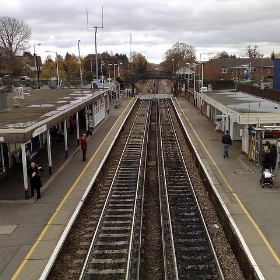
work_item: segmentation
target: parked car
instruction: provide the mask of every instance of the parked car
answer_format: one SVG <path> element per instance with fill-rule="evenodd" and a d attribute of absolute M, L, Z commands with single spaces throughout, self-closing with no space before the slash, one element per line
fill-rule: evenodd
<path fill-rule="evenodd" d="M 208 90 L 208 88 L 206 87 L 201 87 L 200 92 L 207 92 Z"/>
<path fill-rule="evenodd" d="M 27 76 L 21 76 L 21 78 L 19 79 L 27 81 L 28 80 L 29 82 L 30 78 Z"/>

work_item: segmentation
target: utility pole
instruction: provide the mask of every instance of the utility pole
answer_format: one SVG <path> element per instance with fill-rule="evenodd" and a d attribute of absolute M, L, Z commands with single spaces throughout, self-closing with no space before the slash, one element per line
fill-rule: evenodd
<path fill-rule="evenodd" d="M 87 28 L 90 29 L 94 28 L 95 30 L 95 55 L 96 71 L 96 79 L 98 79 L 98 64 L 97 49 L 97 32 L 98 28 L 103 28 L 103 5 L 102 7 L 102 26 L 89 26 L 88 23 L 88 11 L 87 14 Z"/>
<path fill-rule="evenodd" d="M 83 88 L 82 73 L 81 61 L 80 52 L 80 43 L 79 45 L 80 41 L 79 39 L 78 42 L 78 48 L 79 60 L 79 64 L 80 76 L 81 84 L 81 88 Z"/>

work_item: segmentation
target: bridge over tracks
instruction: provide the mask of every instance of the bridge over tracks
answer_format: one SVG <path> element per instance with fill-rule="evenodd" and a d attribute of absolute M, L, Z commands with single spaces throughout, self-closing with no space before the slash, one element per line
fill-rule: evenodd
<path fill-rule="evenodd" d="M 132 84 L 138 81 L 139 80 L 148 80 L 163 79 L 167 79 L 171 80 L 175 77 L 171 73 L 163 71 L 153 70 L 155 71 L 146 71 L 142 73 L 139 73 L 129 76 L 127 82 L 128 83 Z"/>

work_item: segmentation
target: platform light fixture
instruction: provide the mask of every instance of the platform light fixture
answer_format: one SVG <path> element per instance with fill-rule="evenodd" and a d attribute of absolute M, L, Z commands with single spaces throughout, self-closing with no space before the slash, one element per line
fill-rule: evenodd
<path fill-rule="evenodd" d="M 82 69 L 81 63 L 80 48 L 80 40 L 78 40 L 78 48 L 79 62 L 79 67 L 80 75 L 81 89 L 83 88 L 83 84 Z"/>
<path fill-rule="evenodd" d="M 37 43 L 39 44 L 33 45 L 34 51 L 34 56 L 35 60 L 34 65 L 35 65 L 36 81 L 36 86 L 38 90 L 39 87 L 39 66 L 37 60 L 37 56 L 35 47 L 37 46 L 41 46 L 41 43 Z"/>

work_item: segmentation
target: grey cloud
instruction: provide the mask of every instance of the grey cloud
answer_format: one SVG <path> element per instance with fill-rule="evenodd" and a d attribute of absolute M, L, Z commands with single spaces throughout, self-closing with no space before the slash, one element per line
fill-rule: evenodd
<path fill-rule="evenodd" d="M 75 51 L 78 38 L 85 45 L 94 45 L 94 29 L 87 29 L 86 20 L 86 7 L 88 11 L 89 23 L 91 27 L 101 25 L 101 6 L 104 6 L 104 29 L 98 29 L 97 38 L 99 51 L 104 50 L 115 53 L 122 49 L 129 55 L 129 48 L 130 32 L 132 36 L 132 51 L 143 52 L 147 59 L 161 61 L 164 54 L 177 41 L 184 42 L 193 46 L 199 51 L 216 52 L 223 49 L 233 54 L 243 54 L 247 44 L 258 45 L 263 53 L 270 54 L 273 50 L 280 53 L 280 43 L 278 37 L 278 29 L 280 22 L 278 13 L 280 6 L 279 0 L 191 0 L 157 0 L 127 1 L 123 0 L 117 1 L 103 0 L 98 3 L 90 0 L 63 0 L 59 1 L 51 0 L 45 1 L 43 5 L 36 0 L 13 0 L 6 3 L 1 9 L 1 14 L 21 19 L 31 26 L 33 35 L 32 40 L 41 43 L 42 50 L 51 46 L 56 47 L 63 53 Z"/>

